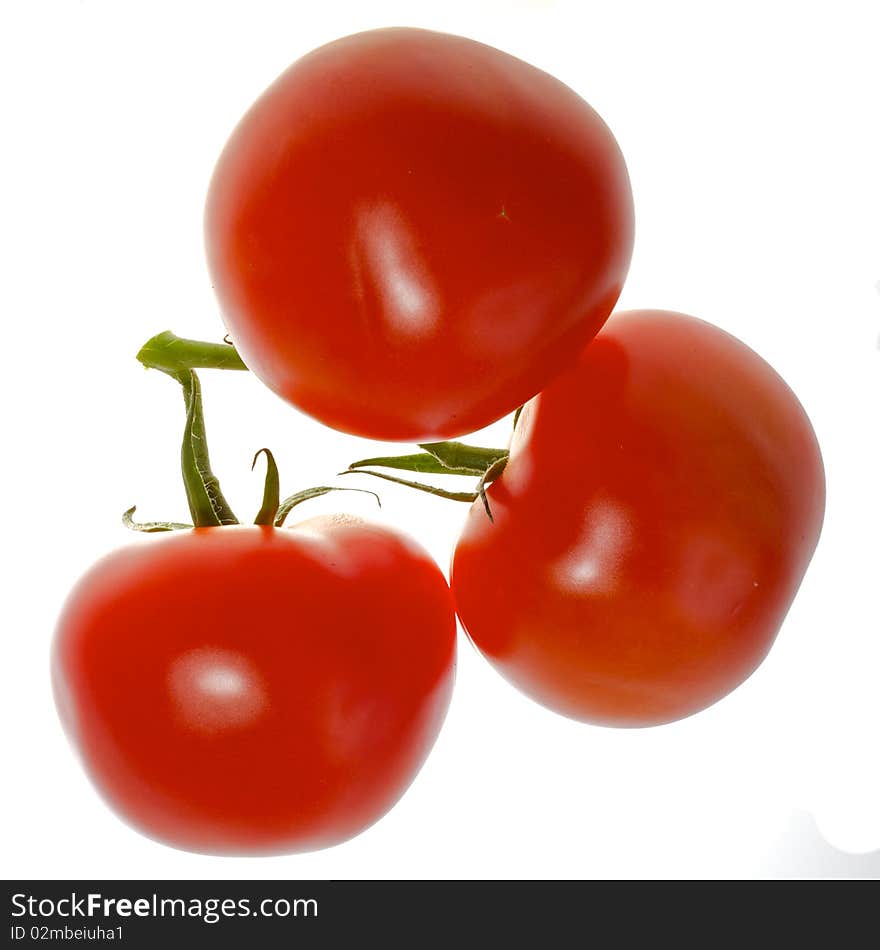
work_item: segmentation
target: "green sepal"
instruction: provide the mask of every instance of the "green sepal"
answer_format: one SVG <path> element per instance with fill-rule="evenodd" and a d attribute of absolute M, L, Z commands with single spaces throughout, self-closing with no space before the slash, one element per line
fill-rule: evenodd
<path fill-rule="evenodd" d="M 273 455 L 269 449 L 263 448 L 255 454 L 252 465 L 252 472 L 261 453 L 266 455 L 267 466 L 262 505 L 254 521 L 255 525 L 273 525 L 280 506 L 280 481 L 278 468 Z"/>
<path fill-rule="evenodd" d="M 368 465 L 398 468 L 412 471 L 416 469 L 407 464 L 409 459 L 417 459 L 421 463 L 424 456 L 404 456 L 379 458 L 355 463 L 339 475 L 350 474 L 365 474 L 449 500 L 470 503 L 480 498 L 490 521 L 494 521 L 485 488 L 499 477 L 507 466 L 509 456 L 506 450 L 484 449 L 476 449 L 488 463 L 487 467 L 477 469 L 460 465 L 457 470 L 453 470 L 434 456 L 440 467 L 432 467 L 426 463 L 425 472 L 429 474 L 452 474 L 478 476 L 479 479 L 475 490 L 471 492 L 456 492 L 362 467 Z M 463 455 L 451 453 L 445 456 L 450 462 L 454 459 L 462 460 Z M 461 446 L 461 443 L 442 443 L 443 446 Z M 467 457 L 469 461 L 475 460 L 476 456 L 472 454 Z M 469 449 L 474 447 L 463 447 Z M 394 465 L 388 463 L 399 463 Z"/>
<path fill-rule="evenodd" d="M 424 452 L 397 456 L 374 457 L 353 462 L 349 467 L 349 471 L 378 467 L 407 471 L 423 474 L 458 475 L 482 478 L 498 461 L 507 458 L 509 452 L 505 449 L 482 448 L 452 441 L 420 444 Z"/>
<path fill-rule="evenodd" d="M 419 444 L 419 447 L 439 461 L 446 471 L 440 473 L 453 472 L 474 475 L 483 475 L 497 460 L 508 457 L 508 449 L 486 448 L 469 445 L 455 441 Z"/>
<path fill-rule="evenodd" d="M 349 470 L 353 471 L 365 467 L 381 467 L 414 472 L 422 474 L 458 474 L 470 476 L 478 476 L 482 474 L 482 469 L 458 468 L 451 468 L 443 463 L 432 454 L 425 452 L 399 456 L 376 457 L 357 461 L 349 465 Z"/>
<path fill-rule="evenodd" d="M 334 491 L 356 491 L 366 493 L 374 497 L 379 507 L 381 507 L 381 500 L 375 492 L 363 489 L 348 488 L 340 486 L 333 487 L 329 486 L 318 486 L 297 492 L 283 501 L 278 508 L 274 522 L 275 527 L 282 527 L 288 515 L 293 508 L 310 499 L 320 497 Z"/>
<path fill-rule="evenodd" d="M 407 487 L 412 488 L 449 500 L 472 503 L 479 497 L 477 492 L 453 492 L 414 481 L 367 469 L 349 469 L 339 473 L 340 475 L 353 474 L 365 474 Z"/>
<path fill-rule="evenodd" d="M 190 510 L 195 526 L 201 527 L 239 524 L 238 520 L 223 496 L 217 477 L 213 474 L 210 465 L 203 412 L 201 387 L 197 374 L 192 370 L 187 370 L 174 375 L 183 387 L 187 412 L 185 429 L 181 452 L 181 466 L 185 489 Z"/>
<path fill-rule="evenodd" d="M 131 530 L 139 532 L 150 533 L 168 532 L 178 530 L 192 529 L 194 526 L 191 524 L 171 522 L 138 522 L 134 520 L 133 516 L 137 506 L 133 506 L 125 511 L 122 516 L 122 522 L 125 527 Z"/>

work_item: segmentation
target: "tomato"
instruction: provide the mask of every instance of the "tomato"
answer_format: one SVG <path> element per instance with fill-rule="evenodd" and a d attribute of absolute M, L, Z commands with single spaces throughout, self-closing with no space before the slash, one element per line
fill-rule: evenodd
<path fill-rule="evenodd" d="M 357 435 L 386 440 L 435 441 L 475 431 L 520 406 L 573 360 L 604 322 L 617 300 L 629 265 L 633 239 L 632 196 L 624 162 L 610 130 L 584 100 L 551 76 L 505 53 L 468 39 L 415 29 L 385 29 L 350 36 L 320 48 L 294 63 L 255 103 L 232 134 L 219 160 L 208 194 L 205 221 L 209 268 L 227 328 L 249 368 L 276 393 L 325 424 Z"/>
<path fill-rule="evenodd" d="M 451 595 L 440 570 L 420 547 L 390 530 L 342 516 L 310 520 L 291 530 L 266 527 L 203 528 L 157 537 L 113 553 L 97 564 L 75 587 L 60 618 L 53 649 L 53 681 L 59 713 L 96 786 L 120 815 L 145 834 L 180 848 L 207 853 L 280 853 L 327 847 L 355 835 L 383 815 L 408 787 L 431 747 L 447 710 L 454 678 L 455 624 Z"/>
<path fill-rule="evenodd" d="M 720 699 L 748 677 L 768 652 L 801 581 L 818 540 L 824 511 L 824 471 L 816 438 L 802 407 L 782 379 L 746 345 L 707 323 L 676 313 L 644 311 L 615 315 L 573 367 L 526 406 L 516 427 L 507 468 L 487 492 L 495 523 L 490 522 L 480 501 L 473 506 L 454 554 L 452 585 L 460 618 L 474 644 L 505 677 L 534 699 L 567 716 L 604 725 L 647 726 L 685 717 Z"/>

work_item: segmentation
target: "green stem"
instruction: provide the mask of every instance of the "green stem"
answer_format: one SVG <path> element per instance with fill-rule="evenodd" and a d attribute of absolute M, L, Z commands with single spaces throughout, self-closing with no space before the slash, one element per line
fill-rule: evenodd
<path fill-rule="evenodd" d="M 486 513 L 490 521 L 494 522 L 494 517 L 492 513 L 486 491 L 486 487 L 491 484 L 501 476 L 506 468 L 509 456 L 505 455 L 494 462 L 483 474 L 478 483 L 476 491 L 482 502 Z"/>
<path fill-rule="evenodd" d="M 175 377 L 182 371 L 204 368 L 247 371 L 247 367 L 233 346 L 225 343 L 212 343 L 180 338 L 170 331 L 164 331 L 149 339 L 137 354 L 137 358 L 145 367 L 157 369 Z"/>
<path fill-rule="evenodd" d="M 219 526 L 239 523 L 223 495 L 218 480 L 211 470 L 204 420 L 200 381 L 192 369 L 173 374 L 183 388 L 187 414 L 181 453 L 181 468 L 188 503 L 195 527 Z"/>
<path fill-rule="evenodd" d="M 156 369 L 169 375 L 180 383 L 183 389 L 187 415 L 181 454 L 181 465 L 184 485 L 191 514 L 196 527 L 214 526 L 239 523 L 220 490 L 219 481 L 211 469 L 205 430 L 200 382 L 194 370 L 198 368 L 210 368 L 243 370 L 247 368 L 233 347 L 224 343 L 208 343 L 180 338 L 170 331 L 165 331 L 147 340 L 136 357 L 145 367 Z"/>

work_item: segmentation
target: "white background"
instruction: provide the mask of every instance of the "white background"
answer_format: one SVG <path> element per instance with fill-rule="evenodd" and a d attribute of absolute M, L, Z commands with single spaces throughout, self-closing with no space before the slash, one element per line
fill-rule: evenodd
<path fill-rule="evenodd" d="M 3 94 L 0 199 L 3 454 L 2 515 L 2 873 L 9 877 L 530 877 L 880 874 L 880 857 L 846 855 L 880 848 L 878 541 L 880 537 L 880 59 L 875 3 L 379 2 L 70 2 L 5 2 L 0 23 L 0 88 Z M 203 258 L 201 216 L 208 175 L 229 131 L 257 94 L 297 56 L 340 35 L 382 25 L 416 25 L 464 34 L 500 47 L 557 75 L 590 101 L 613 128 L 629 164 L 637 211 L 636 250 L 621 306 L 676 308 L 715 322 L 745 340 L 775 366 L 798 393 L 817 429 L 828 471 L 828 509 L 820 547 L 770 658 L 746 684 L 713 708 L 684 722 L 650 730 L 618 731 L 580 725 L 549 713 L 517 694 L 461 638 L 458 686 L 445 728 L 426 766 L 397 808 L 362 836 L 326 852 L 268 859 L 211 858 L 178 852 L 141 837 L 110 813 L 89 786 L 56 721 L 48 680 L 48 645 L 60 603 L 76 577 L 98 556 L 129 539 L 119 523 L 119 512 L 136 502 L 143 518 L 186 518 L 176 465 L 182 413 L 175 385 L 133 361 L 140 343 L 163 328 L 203 339 L 223 336 Z M 317 483 L 377 446 L 324 429 L 280 402 L 248 375 L 204 373 L 208 431 L 226 493 L 241 513 L 259 507 L 260 477 L 249 472 L 251 454 L 265 444 L 275 449 L 288 490 Z M 445 566 L 465 508 L 388 488 L 380 517 L 417 533 Z M 367 496 L 349 494 L 314 502 L 310 514 L 340 506 L 375 517 Z M 502 443 L 508 422 L 486 436 Z"/>

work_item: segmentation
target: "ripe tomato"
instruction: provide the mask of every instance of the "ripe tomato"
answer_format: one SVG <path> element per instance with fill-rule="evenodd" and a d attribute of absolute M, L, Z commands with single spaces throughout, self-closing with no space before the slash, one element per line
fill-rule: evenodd
<path fill-rule="evenodd" d="M 383 815 L 407 788 L 430 750 L 447 710 L 454 678 L 455 626 L 451 595 L 439 568 L 416 544 L 388 530 L 350 518 L 316 518 L 293 529 L 250 527 L 205 528 L 157 537 L 107 556 L 86 575 L 72 593 L 60 619 L 53 650 L 53 681 L 59 713 L 96 786 L 123 817 L 144 833 L 176 847 L 208 853 L 280 853 L 327 847 L 355 835 Z"/>
<path fill-rule="evenodd" d="M 576 365 L 527 405 L 516 428 L 507 469 L 488 491 L 494 525 L 476 502 L 454 554 L 452 584 L 459 615 L 471 639 L 501 673 L 531 697 L 569 717 L 606 725 L 646 726 L 684 717 L 718 700 L 748 677 L 768 652 L 801 581 L 818 540 L 824 511 L 824 473 L 816 438 L 801 405 L 782 379 L 748 347 L 711 325 L 679 314 L 647 311 L 615 315 Z"/>
<path fill-rule="evenodd" d="M 232 134 L 216 167 L 206 203 L 206 239 L 209 267 L 228 330 L 249 367 L 276 393 L 329 426 L 369 438 L 433 442 L 479 429 L 518 407 L 552 379 L 598 331 L 618 298 L 629 263 L 633 237 L 632 197 L 625 165 L 615 140 L 598 115 L 569 88 L 545 73 L 507 54 L 468 39 L 414 29 L 385 29 L 351 36 L 324 46 L 293 64 L 255 103 Z"/>

